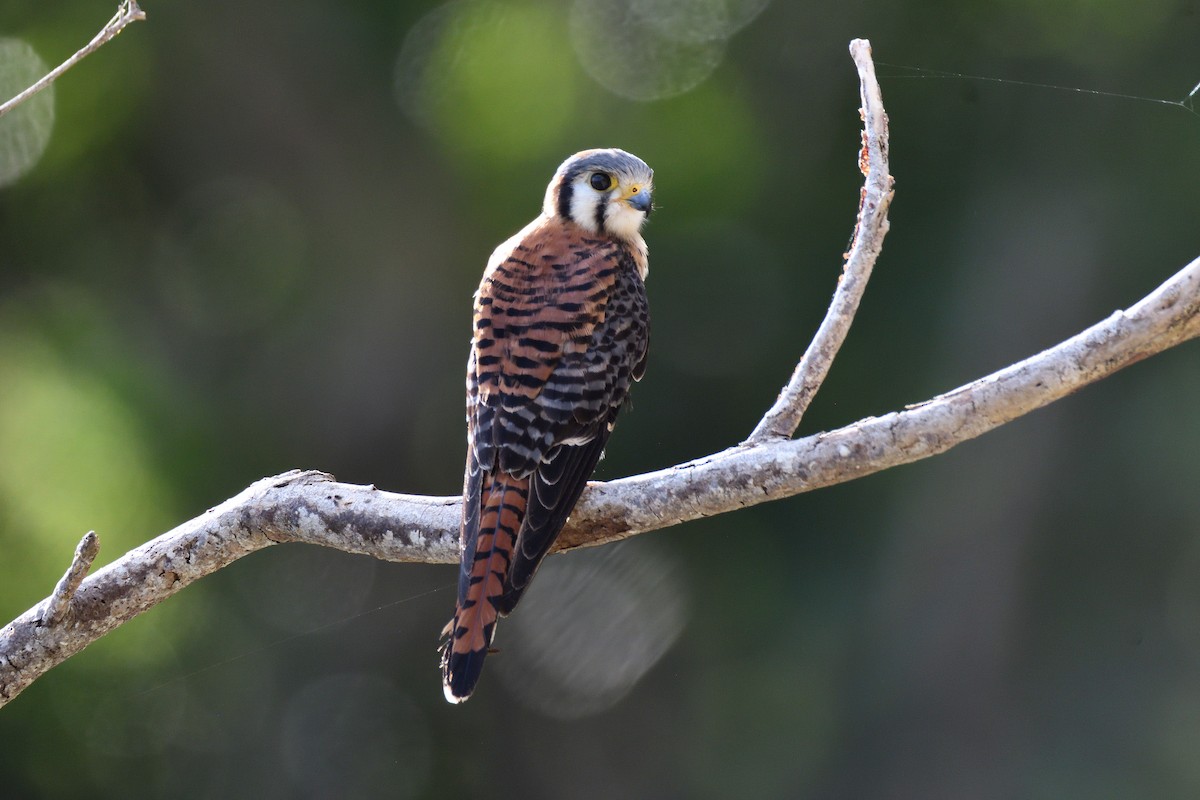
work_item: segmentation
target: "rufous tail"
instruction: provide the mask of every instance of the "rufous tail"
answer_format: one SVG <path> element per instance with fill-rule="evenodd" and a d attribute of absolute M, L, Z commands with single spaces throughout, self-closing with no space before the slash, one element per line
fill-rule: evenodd
<path fill-rule="evenodd" d="M 498 605 L 504 592 L 505 579 L 511 564 L 514 546 L 526 510 L 529 480 L 498 473 L 483 476 L 477 532 L 463 531 L 467 548 L 463 558 L 471 559 L 471 568 L 460 575 L 459 596 L 454 616 L 444 632 L 447 637 L 442 654 L 443 685 L 446 698 L 453 703 L 461 703 L 470 696 L 479 678 L 493 638 L 499 613 Z"/>

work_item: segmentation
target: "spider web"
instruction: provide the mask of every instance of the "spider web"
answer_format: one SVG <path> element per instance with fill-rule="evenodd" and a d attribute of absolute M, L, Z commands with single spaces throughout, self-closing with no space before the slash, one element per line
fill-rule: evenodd
<path fill-rule="evenodd" d="M 1200 93 L 1200 81 L 1186 95 L 1179 99 L 1173 99 L 1109 91 L 1091 88 L 1045 83 L 991 76 L 984 76 L 876 61 L 876 67 L 902 71 L 892 75 L 881 74 L 880 79 L 950 79 L 1001 84 L 1064 92 L 1182 108 L 1192 115 L 1200 118 L 1200 111 L 1197 107 L 1197 100 Z"/>

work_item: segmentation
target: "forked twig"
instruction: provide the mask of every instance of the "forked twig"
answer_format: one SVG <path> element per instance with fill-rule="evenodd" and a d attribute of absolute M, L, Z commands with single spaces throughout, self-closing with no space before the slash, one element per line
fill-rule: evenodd
<path fill-rule="evenodd" d="M 146 16 L 135 0 L 123 0 L 114 16 L 90 42 L 61 64 L 22 92 L 0 105 L 0 117 L 41 91 L 81 60 L 98 49 L 116 36 L 131 22 L 145 20 Z"/>

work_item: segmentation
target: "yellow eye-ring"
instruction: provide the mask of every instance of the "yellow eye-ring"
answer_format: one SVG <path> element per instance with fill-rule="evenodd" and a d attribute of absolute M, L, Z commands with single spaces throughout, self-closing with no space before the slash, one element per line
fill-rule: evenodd
<path fill-rule="evenodd" d="M 612 185 L 612 177 L 606 173 L 598 172 L 592 175 L 589 182 L 592 188 L 598 191 L 607 191 Z"/>

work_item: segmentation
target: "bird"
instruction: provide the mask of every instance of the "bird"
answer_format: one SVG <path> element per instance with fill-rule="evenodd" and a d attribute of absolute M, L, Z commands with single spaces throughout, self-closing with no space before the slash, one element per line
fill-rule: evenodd
<path fill-rule="evenodd" d="M 493 640 L 498 618 L 512 612 L 566 522 L 600 458 L 633 382 L 644 376 L 649 339 L 649 312 L 645 286 L 649 252 L 640 231 L 653 209 L 653 172 L 643 160 L 622 149 L 586 149 L 567 158 L 556 170 L 545 192 L 541 214 L 493 251 L 474 297 L 472 338 L 466 376 L 467 443 L 460 536 L 460 567 L 454 616 L 442 631 L 441 664 L 445 699 L 460 704 L 474 691 Z"/>

